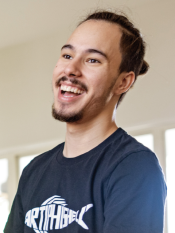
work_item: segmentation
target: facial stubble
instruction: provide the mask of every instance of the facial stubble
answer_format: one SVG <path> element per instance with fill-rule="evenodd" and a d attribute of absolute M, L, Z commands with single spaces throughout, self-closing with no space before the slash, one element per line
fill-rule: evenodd
<path fill-rule="evenodd" d="M 110 96 L 112 90 L 118 77 L 118 75 L 113 81 L 108 89 L 104 92 L 102 96 L 98 97 L 97 97 L 90 102 L 83 108 L 78 111 L 79 112 L 65 113 L 64 110 L 64 106 L 60 107 L 60 110 L 58 111 L 55 106 L 55 104 L 52 105 L 52 114 L 53 118 L 62 122 L 72 123 L 81 121 L 84 117 L 87 117 L 88 112 L 89 113 L 88 118 L 90 118 L 94 117 L 100 113 L 108 100 Z M 87 113 L 85 113 L 85 109 L 89 109 L 92 110 L 87 112 Z"/>
<path fill-rule="evenodd" d="M 57 111 L 54 104 L 52 106 L 52 114 L 53 118 L 62 122 L 73 123 L 71 122 L 76 122 L 82 119 L 83 117 L 83 110 L 82 110 L 77 113 L 70 113 L 68 114 L 64 113 L 64 110 L 60 110 L 59 112 Z"/>

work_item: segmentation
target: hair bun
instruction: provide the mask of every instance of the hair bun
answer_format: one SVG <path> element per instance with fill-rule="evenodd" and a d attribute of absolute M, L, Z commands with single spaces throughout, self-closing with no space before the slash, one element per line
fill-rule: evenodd
<path fill-rule="evenodd" d="M 142 66 L 140 70 L 139 75 L 143 75 L 143 74 L 147 73 L 147 72 L 149 68 L 149 64 L 144 60 L 143 61 Z"/>

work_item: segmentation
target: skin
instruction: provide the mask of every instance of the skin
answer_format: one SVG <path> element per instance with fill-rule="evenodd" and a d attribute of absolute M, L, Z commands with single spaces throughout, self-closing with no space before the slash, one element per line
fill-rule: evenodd
<path fill-rule="evenodd" d="M 56 111 L 66 115 L 83 112 L 82 119 L 72 123 L 67 123 L 67 127 L 65 145 L 63 152 L 64 156 L 70 158 L 78 156 L 94 148 L 112 134 L 118 128 L 115 122 L 115 106 L 118 101 L 121 94 L 127 91 L 134 82 L 135 76 L 133 72 L 124 72 L 119 75 L 119 67 L 121 62 L 120 41 L 122 33 L 118 25 L 103 21 L 89 20 L 80 25 L 72 34 L 66 44 L 61 50 L 61 54 L 53 73 L 53 82 L 54 106 Z M 63 75 L 68 79 L 60 83 L 73 87 L 81 87 L 70 82 L 71 79 L 75 79 L 87 87 L 87 90 L 82 89 L 84 92 L 76 98 L 66 97 L 59 95 L 59 86 L 55 84 Z"/>

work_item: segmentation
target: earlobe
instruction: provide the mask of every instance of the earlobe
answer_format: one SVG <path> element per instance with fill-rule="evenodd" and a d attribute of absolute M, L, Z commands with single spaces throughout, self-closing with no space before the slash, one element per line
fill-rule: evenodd
<path fill-rule="evenodd" d="M 128 72 L 122 72 L 119 76 L 116 83 L 115 94 L 117 95 L 121 95 L 123 93 L 127 92 L 133 84 L 135 80 L 135 73 L 132 71 Z"/>

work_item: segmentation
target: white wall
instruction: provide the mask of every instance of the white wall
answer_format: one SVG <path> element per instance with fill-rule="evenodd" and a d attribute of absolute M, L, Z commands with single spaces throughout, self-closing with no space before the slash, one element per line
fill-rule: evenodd
<path fill-rule="evenodd" d="M 54 139 L 60 137 L 64 137 L 65 125 L 52 119 L 51 115 L 52 95 L 52 86 L 51 84 L 52 72 L 58 58 L 59 54 L 58 46 L 61 39 L 58 35 L 55 37 L 50 37 L 42 39 L 26 44 L 16 46 L 6 49 L 0 51 L 0 78 L 1 82 L 0 89 L 0 104 L 1 108 L 0 121 L 0 149 L 10 147 L 19 146 L 25 144 L 30 144 Z"/>
<path fill-rule="evenodd" d="M 175 1 L 160 2 L 158 1 L 153 4 L 151 3 L 135 9 L 135 13 L 134 15 L 137 23 L 140 27 L 143 34 L 148 44 L 146 60 L 150 63 L 150 70 L 144 78 L 140 77 L 133 89 L 129 92 L 120 108 L 118 112 L 118 119 L 121 125 L 130 128 L 143 125 L 160 125 L 175 124 L 175 106 L 174 102 L 175 98 L 175 94 L 174 90 L 175 86 L 174 70 L 175 58 L 175 48 L 174 44 L 175 40 L 175 24 L 174 26 L 175 18 L 174 12 L 175 6 Z"/>

